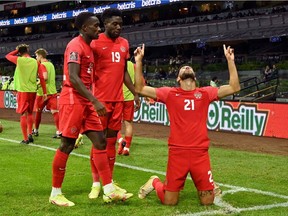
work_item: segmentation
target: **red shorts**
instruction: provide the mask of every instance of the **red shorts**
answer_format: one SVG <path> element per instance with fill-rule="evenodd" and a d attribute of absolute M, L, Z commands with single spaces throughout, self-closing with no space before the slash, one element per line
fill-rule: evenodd
<path fill-rule="evenodd" d="M 133 121 L 134 115 L 134 100 L 130 101 L 124 101 L 123 108 L 123 120 L 129 121 Z"/>
<path fill-rule="evenodd" d="M 108 129 L 107 128 L 117 131 L 121 130 L 122 123 L 121 125 L 123 106 L 123 102 L 101 102 L 106 108 L 107 113 L 106 116 L 101 116 L 100 118 L 104 129 Z"/>
<path fill-rule="evenodd" d="M 49 110 L 58 110 L 57 101 L 57 92 L 56 94 L 50 95 L 47 96 L 47 100 L 45 101 L 43 100 L 43 96 L 39 96 L 37 95 L 36 97 L 34 110 L 37 111 L 42 111 L 46 105 L 46 108 Z"/>
<path fill-rule="evenodd" d="M 17 96 L 17 107 L 16 112 L 22 114 L 26 112 L 31 113 L 33 112 L 33 109 L 36 96 L 36 92 L 18 92 L 16 98 Z"/>
<path fill-rule="evenodd" d="M 188 172 L 191 176 L 193 180 L 194 184 L 198 191 L 204 191 L 213 190 L 214 186 L 212 175 L 208 150 L 187 150 L 171 148 L 169 146 L 169 154 L 167 167 L 166 180 L 164 184 L 164 189 L 173 192 L 177 192 L 183 189 Z"/>
<path fill-rule="evenodd" d="M 59 128 L 62 133 L 63 138 L 64 137 L 73 138 L 77 138 L 79 134 L 80 133 L 84 133 L 89 130 L 94 131 L 103 131 L 102 123 L 101 122 L 92 104 L 90 105 L 83 105 L 79 104 L 69 105 L 65 105 L 61 104 L 63 105 L 59 105 Z"/>

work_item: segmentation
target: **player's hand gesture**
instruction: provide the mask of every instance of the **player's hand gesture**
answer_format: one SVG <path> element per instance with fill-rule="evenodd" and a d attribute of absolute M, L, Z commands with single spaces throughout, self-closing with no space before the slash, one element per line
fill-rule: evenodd
<path fill-rule="evenodd" d="M 97 112 L 99 116 L 105 116 L 106 114 L 106 109 L 104 105 L 100 102 L 98 100 L 94 100 L 96 101 L 92 102 L 96 111 Z"/>
<path fill-rule="evenodd" d="M 142 61 L 144 54 L 145 48 L 145 44 L 142 44 L 142 47 L 137 47 L 135 51 L 134 52 L 134 57 L 136 62 L 138 61 Z"/>
<path fill-rule="evenodd" d="M 228 62 L 229 61 L 234 61 L 235 57 L 234 56 L 234 49 L 232 49 L 229 45 L 226 49 L 226 45 L 224 44 L 223 44 L 223 48 L 225 56 Z"/>
<path fill-rule="evenodd" d="M 139 95 L 137 94 L 135 94 L 134 99 L 135 104 L 134 108 L 134 112 L 138 111 L 139 110 L 141 105 Z"/>

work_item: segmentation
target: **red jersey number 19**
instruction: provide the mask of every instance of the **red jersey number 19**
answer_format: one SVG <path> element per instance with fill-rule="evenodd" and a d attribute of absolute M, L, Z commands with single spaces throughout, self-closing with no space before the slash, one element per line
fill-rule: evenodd
<path fill-rule="evenodd" d="M 120 62 L 120 53 L 118 52 L 114 52 L 110 53 L 112 54 L 112 62 Z"/>

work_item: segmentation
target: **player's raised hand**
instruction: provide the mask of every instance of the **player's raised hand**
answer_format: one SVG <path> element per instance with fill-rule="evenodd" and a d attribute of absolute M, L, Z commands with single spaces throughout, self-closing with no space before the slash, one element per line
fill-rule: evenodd
<path fill-rule="evenodd" d="M 143 45 L 141 47 L 137 47 L 135 51 L 134 50 L 134 55 L 135 61 L 142 61 L 144 54 L 145 48 L 145 44 L 141 44 Z"/>
<path fill-rule="evenodd" d="M 223 44 L 223 48 L 225 56 L 228 62 L 229 61 L 234 61 L 235 57 L 234 56 L 234 49 L 229 46 L 228 45 L 227 49 L 225 44 Z"/>

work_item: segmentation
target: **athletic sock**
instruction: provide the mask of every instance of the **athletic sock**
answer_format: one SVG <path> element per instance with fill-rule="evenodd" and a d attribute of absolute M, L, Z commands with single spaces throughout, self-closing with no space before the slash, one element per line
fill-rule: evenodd
<path fill-rule="evenodd" d="M 54 122 L 56 127 L 57 131 L 59 131 L 59 112 L 54 112 L 56 113 L 53 113 Z"/>
<path fill-rule="evenodd" d="M 90 152 L 90 164 L 92 176 L 93 182 L 100 182 L 100 179 L 97 168 L 96 167 L 93 160 L 93 148 L 94 150 L 93 145 Z"/>
<path fill-rule="evenodd" d="M 53 197 L 57 196 L 58 194 L 62 194 L 62 192 L 61 188 L 57 188 L 53 187 L 52 188 L 50 196 Z"/>
<path fill-rule="evenodd" d="M 31 134 L 32 134 L 33 122 L 33 117 L 32 113 L 28 113 L 27 120 L 28 118 L 27 125 L 28 133 Z"/>
<path fill-rule="evenodd" d="M 129 136 L 125 136 L 126 145 L 125 146 L 126 148 L 130 148 L 132 140 L 132 135 L 131 137 Z"/>
<path fill-rule="evenodd" d="M 27 119 L 26 115 L 22 115 L 20 118 L 20 123 L 21 129 L 23 136 L 24 140 L 28 140 L 27 127 Z"/>
<path fill-rule="evenodd" d="M 161 179 L 155 178 L 152 183 L 152 185 L 155 189 L 157 195 L 161 202 L 164 203 L 164 195 L 165 197 L 164 184 L 159 180 Z"/>
<path fill-rule="evenodd" d="M 52 166 L 52 186 L 56 188 L 61 188 L 64 178 L 66 169 L 66 165 L 69 155 L 60 151 L 61 150 L 57 149 L 56 154 L 55 154 Z"/>
<path fill-rule="evenodd" d="M 112 177 L 111 172 L 109 166 L 107 154 L 107 151 L 105 150 L 100 150 L 93 148 L 93 160 L 94 164 L 98 171 L 99 175 L 102 180 L 102 185 L 104 186 L 108 184 L 112 183 Z"/>
<path fill-rule="evenodd" d="M 39 127 L 41 121 L 42 113 L 40 112 L 36 112 L 35 117 L 35 129 L 37 129 L 38 131 Z"/>
<path fill-rule="evenodd" d="M 116 148 L 115 150 L 116 140 L 117 138 L 115 137 L 111 137 L 113 138 L 109 138 L 105 139 L 107 140 L 107 147 L 106 145 L 108 159 L 111 173 L 111 176 L 113 176 L 114 164 L 115 164 L 116 156 Z"/>

